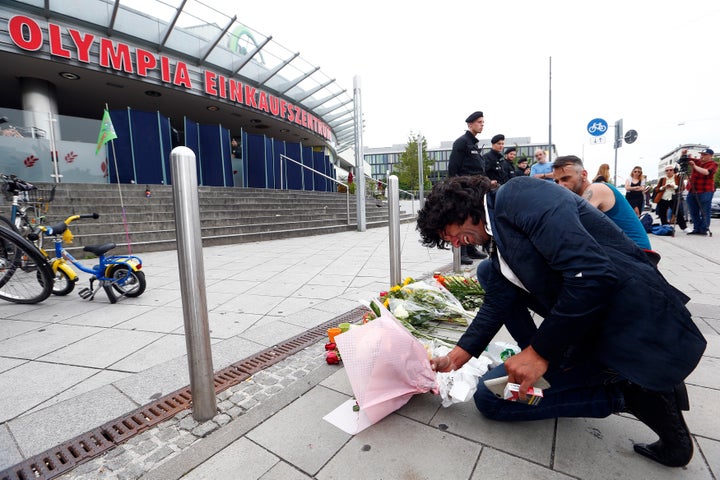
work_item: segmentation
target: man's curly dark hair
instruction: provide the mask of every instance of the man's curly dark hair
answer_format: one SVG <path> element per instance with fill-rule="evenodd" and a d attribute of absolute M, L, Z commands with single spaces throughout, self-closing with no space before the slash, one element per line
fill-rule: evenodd
<path fill-rule="evenodd" d="M 485 222 L 485 213 L 484 196 L 490 189 L 490 179 L 484 176 L 475 175 L 473 176 L 460 176 L 452 177 L 436 184 L 426 199 L 423 208 L 418 212 L 417 229 L 420 233 L 423 246 L 445 249 L 450 245 L 442 237 L 442 233 L 448 225 L 463 224 L 469 216 L 475 225 L 481 220 Z"/>

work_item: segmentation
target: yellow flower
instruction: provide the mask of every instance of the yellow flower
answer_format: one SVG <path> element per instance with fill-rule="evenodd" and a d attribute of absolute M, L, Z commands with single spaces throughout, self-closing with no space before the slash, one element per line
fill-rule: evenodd
<path fill-rule="evenodd" d="M 398 285 L 394 285 L 396 286 L 391 287 L 390 291 L 393 292 L 397 292 L 401 290 L 401 287 Z"/>
<path fill-rule="evenodd" d="M 387 297 L 383 303 L 386 308 L 389 308 L 389 300 Z"/>
<path fill-rule="evenodd" d="M 415 281 L 410 277 L 408 277 L 404 280 L 403 285 L 404 286 L 405 286 L 409 284 L 409 283 L 413 283 Z"/>

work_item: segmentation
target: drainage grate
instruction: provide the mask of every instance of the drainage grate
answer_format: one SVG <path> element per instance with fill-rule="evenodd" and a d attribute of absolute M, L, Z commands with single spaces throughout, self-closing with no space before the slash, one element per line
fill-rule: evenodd
<path fill-rule="evenodd" d="M 39 480 L 52 479 L 101 454 L 186 409 L 191 407 L 192 397 L 189 386 L 165 396 L 64 443 L 0 472 L 0 480 Z M 280 344 L 266 349 L 254 355 L 229 366 L 213 375 L 216 394 L 242 382 L 257 373 L 314 344 L 327 335 L 327 329 L 344 322 L 356 324 L 368 310 L 364 307 L 359 307 L 353 310 L 315 327 Z"/>

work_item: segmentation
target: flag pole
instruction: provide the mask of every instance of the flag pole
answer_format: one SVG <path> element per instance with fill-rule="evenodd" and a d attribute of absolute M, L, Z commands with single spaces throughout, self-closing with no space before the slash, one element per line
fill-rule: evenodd
<path fill-rule="evenodd" d="M 132 255 L 131 242 L 129 232 L 129 230 L 122 192 L 121 188 L 116 152 L 114 145 L 114 139 L 110 139 L 111 147 L 113 154 L 113 161 L 116 174 L 116 179 L 121 206 L 121 211 L 123 222 L 124 229 L 126 237 L 126 241 L 129 255 Z M 109 112 L 109 108 L 107 102 L 105 105 L 105 109 Z"/>

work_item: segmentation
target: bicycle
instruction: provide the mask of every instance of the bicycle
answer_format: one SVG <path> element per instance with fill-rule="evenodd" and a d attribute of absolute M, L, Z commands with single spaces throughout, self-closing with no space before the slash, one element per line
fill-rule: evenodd
<path fill-rule="evenodd" d="M 98 281 L 112 304 L 117 302 L 116 292 L 125 297 L 138 297 L 146 290 L 146 281 L 144 272 L 140 271 L 143 263 L 139 257 L 131 255 L 105 255 L 116 246 L 115 242 L 98 245 L 87 245 L 82 250 L 98 256 L 98 263 L 91 267 L 86 267 L 70 254 L 64 246 L 64 242 L 70 243 L 74 237 L 69 228 L 70 223 L 81 218 L 99 219 L 97 212 L 92 214 L 72 215 L 62 222 L 51 226 L 41 225 L 36 229 L 53 238 L 55 257 L 49 260 L 54 280 L 51 293 L 62 296 L 66 295 L 73 291 L 78 280 L 78 276 L 70 264 L 82 271 L 91 275 L 89 287 L 84 288 L 78 292 L 81 298 L 92 301 L 97 292 L 94 288 L 94 282 Z M 49 258 L 47 252 L 41 248 L 42 253 Z M 30 237 L 35 237 L 39 233 L 33 232 Z"/>
<path fill-rule="evenodd" d="M 14 303 L 29 304 L 41 302 L 51 294 L 53 281 L 53 271 L 47 260 L 33 244 L 9 228 L 0 224 L 0 298 Z"/>
<path fill-rule="evenodd" d="M 0 188 L 6 200 L 11 202 L 10 218 L 0 216 L 0 220 L 22 236 L 27 238 L 30 232 L 34 231 L 38 225 L 44 221 L 43 208 L 47 212 L 47 205 L 54 199 L 56 184 L 49 189 L 40 189 L 34 185 L 13 175 L 0 174 L 0 180 L 2 184 Z M 42 244 L 42 237 L 35 242 L 39 248 Z"/>

